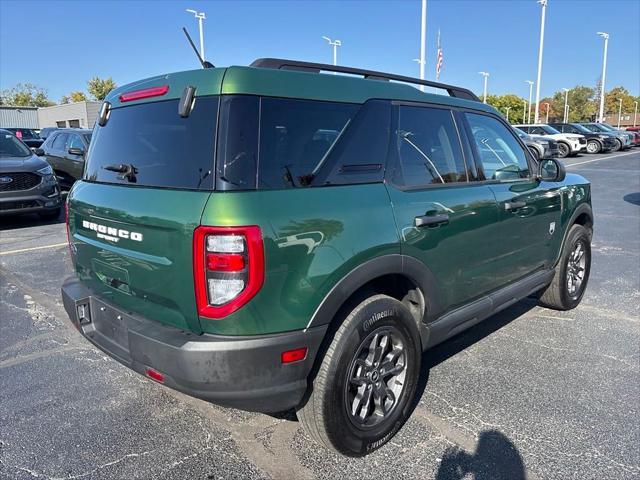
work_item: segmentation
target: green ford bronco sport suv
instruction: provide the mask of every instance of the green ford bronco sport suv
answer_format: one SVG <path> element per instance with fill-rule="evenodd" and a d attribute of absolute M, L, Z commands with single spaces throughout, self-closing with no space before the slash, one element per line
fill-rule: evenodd
<path fill-rule="evenodd" d="M 262 58 L 248 67 L 209 68 L 154 77 L 114 90 L 103 103 L 87 156 L 83 179 L 75 183 L 68 197 L 68 233 L 75 274 L 62 285 L 63 303 L 75 327 L 93 344 L 132 369 L 164 385 L 215 403 L 253 411 L 278 412 L 293 408 L 313 439 L 346 455 L 361 456 L 385 444 L 411 415 L 424 351 L 533 293 L 545 306 L 567 310 L 579 304 L 588 280 L 593 219 L 588 180 L 566 172 L 558 160 L 537 161 L 502 117 L 468 90 L 448 85 L 353 68 Z M 407 82 L 445 90 L 448 96 L 422 92 Z"/>

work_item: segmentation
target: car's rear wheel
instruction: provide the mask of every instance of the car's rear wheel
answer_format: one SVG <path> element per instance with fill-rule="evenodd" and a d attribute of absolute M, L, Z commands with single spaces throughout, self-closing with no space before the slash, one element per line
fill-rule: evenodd
<path fill-rule="evenodd" d="M 597 154 L 601 152 L 602 148 L 602 146 L 598 141 L 594 140 L 590 140 L 587 144 L 587 152 L 591 154 Z"/>
<path fill-rule="evenodd" d="M 576 307 L 580 302 L 585 291 L 589 279 L 591 262 L 591 231 L 582 225 L 576 224 L 571 227 L 564 244 L 560 260 L 556 266 L 553 281 L 542 293 L 540 297 L 540 304 L 558 310 L 568 310 Z"/>
<path fill-rule="evenodd" d="M 559 155 L 559 158 L 566 158 L 571 152 L 570 146 L 566 143 L 562 142 L 558 142 Z"/>
<path fill-rule="evenodd" d="M 358 305 L 341 324 L 328 347 L 303 403 L 298 409 L 298 417 L 308 434 L 320 444 L 349 456 L 362 456 L 386 444 L 405 422 L 409 414 L 420 371 L 421 347 L 419 334 L 416 322 L 410 311 L 399 301 L 385 295 L 374 295 Z"/>

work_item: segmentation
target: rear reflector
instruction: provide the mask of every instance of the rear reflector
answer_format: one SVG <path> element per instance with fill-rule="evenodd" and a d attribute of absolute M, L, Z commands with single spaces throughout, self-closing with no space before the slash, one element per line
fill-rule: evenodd
<path fill-rule="evenodd" d="M 169 85 L 163 85 L 165 86 L 154 87 L 138 90 L 121 94 L 119 97 L 120 102 L 125 102 L 137 100 L 147 98 L 165 95 L 169 90 Z"/>
<path fill-rule="evenodd" d="M 284 364 L 300 361 L 305 359 L 307 354 L 307 347 L 299 348 L 283 352 L 282 351 L 281 358 L 281 362 Z"/>
<path fill-rule="evenodd" d="M 207 268 L 211 270 L 228 272 L 239 271 L 243 270 L 245 266 L 244 256 L 239 254 L 212 254 L 210 252 L 207 256 Z"/>
<path fill-rule="evenodd" d="M 145 372 L 146 376 L 147 376 L 152 379 L 161 383 L 164 383 L 165 379 L 164 375 L 157 371 L 151 368 L 147 368 Z"/>

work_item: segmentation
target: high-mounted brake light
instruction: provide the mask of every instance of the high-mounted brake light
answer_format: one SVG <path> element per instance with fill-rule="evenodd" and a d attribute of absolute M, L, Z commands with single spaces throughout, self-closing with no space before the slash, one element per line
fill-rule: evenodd
<path fill-rule="evenodd" d="M 200 316 L 213 319 L 223 318 L 239 309 L 258 293 L 264 283 L 264 247 L 260 228 L 256 226 L 230 227 L 220 227 L 200 226 L 194 231 L 194 282 L 198 312 Z"/>
<path fill-rule="evenodd" d="M 153 87 L 124 93 L 119 96 L 120 102 L 125 102 L 137 100 L 147 98 L 165 95 L 169 90 L 168 84 L 163 86 Z"/>

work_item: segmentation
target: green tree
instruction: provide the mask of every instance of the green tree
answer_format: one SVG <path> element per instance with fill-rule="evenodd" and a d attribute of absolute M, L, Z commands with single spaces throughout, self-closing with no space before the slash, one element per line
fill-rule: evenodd
<path fill-rule="evenodd" d="M 527 118 L 523 118 L 523 114 L 526 112 L 525 105 L 526 100 L 514 94 L 506 94 L 504 95 L 487 95 L 487 103 L 495 108 L 506 118 L 508 108 L 509 114 L 509 122 L 513 124 L 525 123 Z"/>
<path fill-rule="evenodd" d="M 42 107 L 54 105 L 55 103 L 50 100 L 47 96 L 46 90 L 31 83 L 20 83 L 11 89 L 0 91 L 0 104 L 18 106 L 31 106 Z"/>
<path fill-rule="evenodd" d="M 69 94 L 70 95 L 65 95 L 61 98 L 60 103 L 63 104 L 75 102 L 80 102 L 88 100 L 84 92 L 78 91 L 74 91 Z"/>
<path fill-rule="evenodd" d="M 98 77 L 94 77 L 88 81 L 87 86 L 88 91 L 96 100 L 100 101 L 104 100 L 110 91 L 117 87 L 111 77 L 104 79 Z"/>
<path fill-rule="evenodd" d="M 585 86 L 576 86 L 569 90 L 568 97 L 569 114 L 568 119 L 569 122 L 575 122 L 589 120 L 597 113 L 597 107 L 594 101 L 595 96 L 595 92 L 593 88 Z M 562 121 L 564 116 L 565 96 L 565 91 L 558 91 L 553 95 L 551 103 L 551 109 L 554 113 L 553 117 L 550 116 L 550 121 Z"/>
<path fill-rule="evenodd" d="M 620 103 L 619 103 L 622 98 L 622 113 L 633 113 L 635 107 L 634 102 L 638 100 L 631 95 L 630 95 L 627 89 L 621 86 L 618 86 L 605 93 L 605 103 L 604 114 L 613 114 L 617 115 Z"/>

